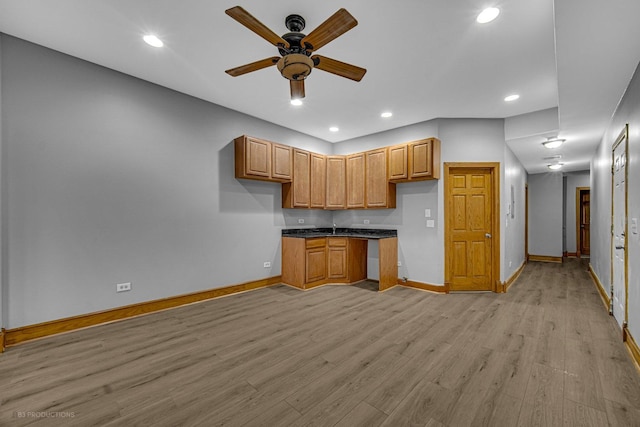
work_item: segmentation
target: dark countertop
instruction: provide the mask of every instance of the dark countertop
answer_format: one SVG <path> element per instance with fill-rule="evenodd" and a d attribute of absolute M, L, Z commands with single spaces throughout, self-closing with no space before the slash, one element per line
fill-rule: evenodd
<path fill-rule="evenodd" d="M 282 229 L 282 237 L 304 238 L 325 237 L 344 237 L 368 239 L 379 239 L 397 237 L 397 230 L 393 229 L 370 229 L 348 228 L 336 228 L 335 233 L 334 233 L 332 228 L 303 228 L 299 229 Z"/>

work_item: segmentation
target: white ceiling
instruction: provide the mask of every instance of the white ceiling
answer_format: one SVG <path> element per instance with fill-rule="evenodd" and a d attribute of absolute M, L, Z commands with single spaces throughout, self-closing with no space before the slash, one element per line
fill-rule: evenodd
<path fill-rule="evenodd" d="M 321 2 L 238 0 L 0 0 L 0 31 L 334 143 L 345 140 L 439 117 L 504 118 L 558 106 L 559 129 L 546 129 L 506 141 L 530 173 L 547 171 L 544 157 L 559 153 L 567 171 L 585 170 L 640 57 L 640 26 L 634 22 L 640 14 L 640 0 L 557 0 L 538 0 L 518 1 L 496 0 L 397 0 L 393 2 L 367 2 L 360 0 L 326 0 Z M 343 6 L 360 22 L 358 26 L 320 49 L 319 54 L 366 68 L 368 72 L 359 84 L 316 69 L 307 79 L 305 104 L 300 108 L 289 105 L 289 83 L 272 67 L 234 78 L 224 74 L 224 70 L 278 54 L 276 48 L 226 15 L 223 11 L 239 4 L 279 35 L 286 33 L 284 18 L 293 12 L 305 17 L 307 34 Z M 490 4 L 502 9 L 498 19 L 484 26 L 475 23 L 476 14 Z M 563 147 L 552 152 L 540 146 L 545 137 L 558 135 L 568 140 Z M 144 33 L 156 33 L 166 44 L 161 50 L 149 47 L 140 39 Z M 503 98 L 515 92 L 522 97 L 514 103 L 505 103 Z M 391 119 L 379 118 L 384 109 L 395 113 Z M 329 126 L 339 126 L 339 133 L 329 132 Z"/>

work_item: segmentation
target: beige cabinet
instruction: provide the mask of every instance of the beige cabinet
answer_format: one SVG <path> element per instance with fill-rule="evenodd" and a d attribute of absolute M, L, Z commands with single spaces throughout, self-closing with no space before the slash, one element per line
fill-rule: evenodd
<path fill-rule="evenodd" d="M 310 182 L 310 207 L 312 208 L 321 209 L 325 207 L 325 199 L 327 179 L 326 156 L 319 154 L 311 153 Z"/>
<path fill-rule="evenodd" d="M 289 182 L 292 178 L 292 148 L 290 147 L 243 135 L 234 140 L 235 156 L 235 178 L 251 179 L 278 182 Z"/>
<path fill-rule="evenodd" d="M 391 182 L 403 182 L 421 180 L 439 179 L 440 175 L 440 141 L 436 138 L 429 138 L 389 147 L 388 151 L 389 163 L 389 171 L 388 175 Z"/>
<path fill-rule="evenodd" d="M 389 182 L 387 177 L 388 173 L 387 148 L 372 150 L 365 153 L 365 174 L 366 178 L 365 189 L 365 199 L 367 208 L 395 208 L 396 204 L 396 191 L 395 184 Z"/>
<path fill-rule="evenodd" d="M 326 156 L 326 186 L 325 209 L 346 209 L 346 160 L 345 156 Z"/>
<path fill-rule="evenodd" d="M 365 207 L 365 153 L 357 153 L 346 156 L 346 166 L 347 178 L 346 182 L 347 186 L 347 209 L 361 208 Z"/>

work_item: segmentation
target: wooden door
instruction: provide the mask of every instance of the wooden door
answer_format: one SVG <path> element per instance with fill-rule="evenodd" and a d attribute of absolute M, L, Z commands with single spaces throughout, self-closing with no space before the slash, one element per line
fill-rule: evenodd
<path fill-rule="evenodd" d="M 576 189 L 577 193 L 577 202 L 576 206 L 577 216 L 577 256 L 579 257 L 583 255 L 590 255 L 590 188 L 579 187 Z"/>
<path fill-rule="evenodd" d="M 324 208 L 325 204 L 326 182 L 326 160 L 324 155 L 312 153 L 311 156 L 310 185 L 310 208 Z"/>
<path fill-rule="evenodd" d="M 347 156 L 346 160 L 347 182 L 347 208 L 365 208 L 365 158 L 364 153 L 357 153 Z"/>
<path fill-rule="evenodd" d="M 612 256 L 612 314 L 624 332 L 627 325 L 627 270 L 626 249 L 627 215 L 626 211 L 627 201 L 627 131 L 626 127 L 613 146 L 612 159 Z"/>
<path fill-rule="evenodd" d="M 498 166 L 473 166 L 467 167 L 448 167 L 445 184 L 446 194 L 445 230 L 446 236 L 445 247 L 445 278 L 452 291 L 484 291 L 497 290 L 494 284 L 498 274 L 499 241 L 497 220 L 499 206 L 498 201 L 497 182 Z"/>
<path fill-rule="evenodd" d="M 346 209 L 346 158 L 343 156 L 326 156 L 326 188 L 325 209 Z"/>

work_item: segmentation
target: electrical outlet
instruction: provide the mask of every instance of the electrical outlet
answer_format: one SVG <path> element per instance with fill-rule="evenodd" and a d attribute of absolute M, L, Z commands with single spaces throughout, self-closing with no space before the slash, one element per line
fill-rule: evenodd
<path fill-rule="evenodd" d="M 271 266 L 271 262 L 267 262 L 269 261 L 265 262 L 264 263 L 264 268 L 270 268 Z"/>
<path fill-rule="evenodd" d="M 364 221 L 363 219 L 363 223 L 364 225 L 368 225 L 370 224 L 370 220 L 366 219 Z"/>
<path fill-rule="evenodd" d="M 130 291 L 132 287 L 131 281 L 127 283 L 122 283 L 116 284 L 116 292 L 123 292 Z"/>
<path fill-rule="evenodd" d="M 304 222 L 304 220 L 305 219 L 302 218 L 298 219 L 298 223 L 301 224 L 305 223 Z"/>
<path fill-rule="evenodd" d="M 398 260 L 397 265 L 399 267 L 402 265 L 400 260 L 399 262 Z"/>
<path fill-rule="evenodd" d="M 435 227 L 435 221 L 433 220 L 427 220 L 426 222 L 426 226 L 427 228 L 431 228 Z"/>

